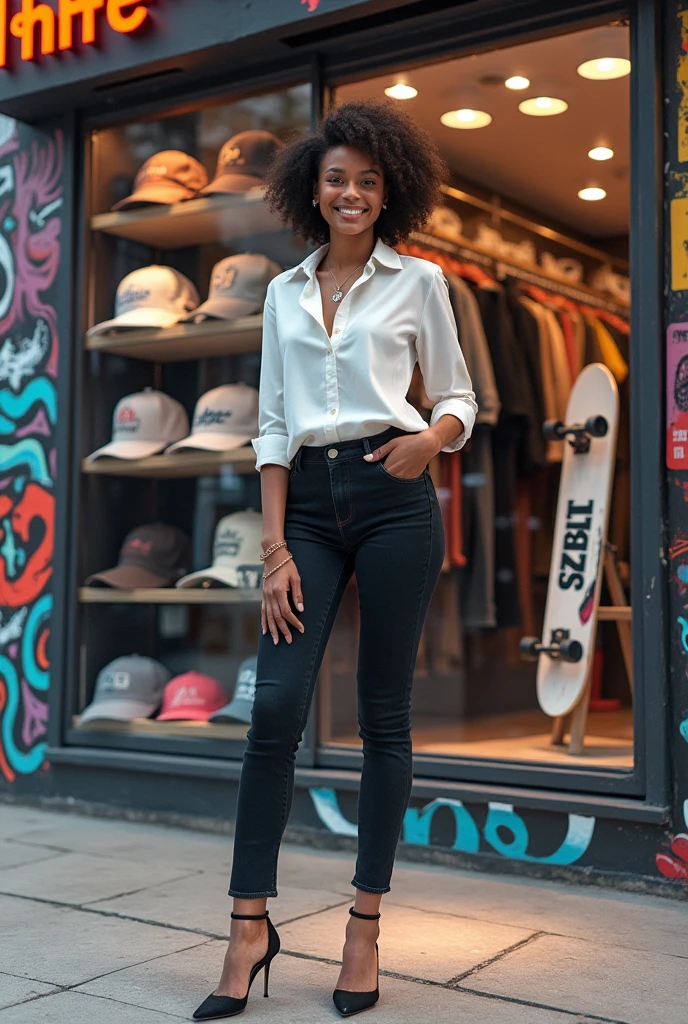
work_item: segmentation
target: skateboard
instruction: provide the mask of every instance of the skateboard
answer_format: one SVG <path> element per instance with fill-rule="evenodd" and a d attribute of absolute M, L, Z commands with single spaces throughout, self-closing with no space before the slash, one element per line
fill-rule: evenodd
<path fill-rule="evenodd" d="M 543 429 L 546 440 L 562 441 L 564 447 L 542 638 L 524 637 L 520 644 L 521 655 L 527 660 L 537 660 L 537 697 L 542 710 L 551 717 L 567 715 L 583 698 L 594 654 L 595 639 L 616 447 L 619 410 L 618 390 L 614 378 L 604 365 L 596 363 L 585 367 L 574 383 L 567 406 L 566 423 L 548 420 Z"/>

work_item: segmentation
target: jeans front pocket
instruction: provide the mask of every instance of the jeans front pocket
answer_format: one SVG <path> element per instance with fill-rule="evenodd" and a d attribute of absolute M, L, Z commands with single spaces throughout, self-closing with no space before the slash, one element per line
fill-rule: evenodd
<path fill-rule="evenodd" d="M 417 483 L 424 480 L 427 470 L 427 466 L 419 476 L 412 478 L 404 478 L 396 476 L 388 471 L 381 460 L 375 463 L 386 477 L 399 483 L 406 484 Z"/>

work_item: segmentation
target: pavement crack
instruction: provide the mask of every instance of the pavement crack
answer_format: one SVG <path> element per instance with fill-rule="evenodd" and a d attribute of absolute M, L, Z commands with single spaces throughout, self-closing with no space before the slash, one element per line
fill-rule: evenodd
<path fill-rule="evenodd" d="M 451 990 L 488 999 L 546 1010 L 564 1015 L 568 1015 L 582 1021 L 594 1021 L 603 1024 L 631 1024 L 631 1022 L 616 1018 L 612 1018 L 578 1010 L 573 1010 L 525 999 L 499 994 L 486 992 L 459 985 L 454 985 Z"/>
<path fill-rule="evenodd" d="M 455 987 L 462 981 L 489 966 L 493 965 L 506 957 L 515 951 L 528 945 L 537 939 L 547 934 L 545 931 L 536 931 L 525 938 L 503 949 L 494 956 L 483 961 L 451 979 L 445 983 L 447 987 Z"/>
<path fill-rule="evenodd" d="M 283 927 L 310 917 L 313 917 L 325 912 L 349 904 L 352 898 L 348 897 L 342 901 L 320 908 L 322 909 L 310 911 L 288 919 L 276 921 L 276 926 Z"/>

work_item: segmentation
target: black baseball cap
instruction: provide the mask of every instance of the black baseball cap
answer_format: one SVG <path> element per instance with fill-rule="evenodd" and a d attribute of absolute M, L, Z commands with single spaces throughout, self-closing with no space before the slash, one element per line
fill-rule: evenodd
<path fill-rule="evenodd" d="M 227 193 L 242 193 L 254 188 L 261 187 L 264 183 L 264 176 L 269 164 L 283 144 L 277 137 L 264 130 L 250 130 L 235 135 L 223 145 L 219 155 L 214 179 L 198 192 L 198 196 Z"/>
<path fill-rule="evenodd" d="M 113 568 L 90 575 L 86 580 L 86 585 L 115 587 L 123 589 L 171 586 L 182 576 L 188 573 L 191 562 L 191 548 L 189 539 L 185 533 L 177 528 L 163 523 L 138 526 L 127 535 L 120 551 L 118 565 Z"/>

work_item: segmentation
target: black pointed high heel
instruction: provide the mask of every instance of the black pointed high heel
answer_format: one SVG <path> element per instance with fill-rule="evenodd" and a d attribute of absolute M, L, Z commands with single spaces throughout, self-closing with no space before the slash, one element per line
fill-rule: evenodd
<path fill-rule="evenodd" d="M 227 996 L 209 995 L 193 1014 L 193 1019 L 205 1021 L 229 1017 L 237 1015 L 245 1010 L 253 981 L 260 971 L 264 968 L 264 996 L 268 998 L 269 969 L 272 961 L 280 949 L 280 942 L 278 934 L 269 918 L 269 911 L 258 915 L 243 915 L 231 913 L 231 918 L 238 920 L 266 920 L 268 931 L 268 949 L 266 955 L 252 967 L 246 997 L 240 998 Z"/>
<path fill-rule="evenodd" d="M 366 992 L 357 992 L 335 989 L 333 993 L 333 1000 L 336 1008 L 342 1017 L 348 1017 L 373 1007 L 379 998 L 379 984 L 375 990 Z M 369 915 L 359 913 L 350 907 L 349 912 L 351 916 L 364 920 L 380 920 L 380 913 Z M 379 973 L 379 955 L 378 944 L 376 943 L 376 954 L 378 958 L 378 975 Z"/>

